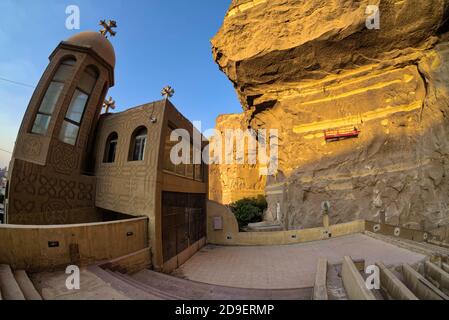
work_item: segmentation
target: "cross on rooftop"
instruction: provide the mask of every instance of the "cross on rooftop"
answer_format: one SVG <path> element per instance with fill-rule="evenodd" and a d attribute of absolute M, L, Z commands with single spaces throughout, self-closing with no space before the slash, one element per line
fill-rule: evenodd
<path fill-rule="evenodd" d="M 113 38 L 116 34 L 116 33 L 113 29 L 113 28 L 117 28 L 117 24 L 115 20 L 109 20 L 107 23 L 105 20 L 101 20 L 100 22 L 100 26 L 104 27 L 102 28 L 104 29 L 100 30 L 100 34 L 101 34 L 107 38 L 108 36 L 108 32 Z"/>
<path fill-rule="evenodd" d="M 170 98 L 174 95 L 175 91 L 174 90 L 171 86 L 167 86 L 163 88 L 161 92 L 161 95 L 165 97 L 166 99 Z"/>
<path fill-rule="evenodd" d="M 115 101 L 111 98 L 113 97 L 109 97 L 109 99 L 105 100 L 103 104 L 103 108 L 105 108 L 105 113 L 109 113 L 109 109 L 110 109 L 114 110 L 116 106 L 115 105 Z"/>

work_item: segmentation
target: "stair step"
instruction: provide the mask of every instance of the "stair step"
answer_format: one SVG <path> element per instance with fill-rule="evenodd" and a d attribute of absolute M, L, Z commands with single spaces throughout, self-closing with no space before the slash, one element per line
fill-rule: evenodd
<path fill-rule="evenodd" d="M 15 278 L 9 265 L 0 265 L 0 291 L 2 292 L 2 296 L 4 300 L 26 300 Z"/>
<path fill-rule="evenodd" d="M 349 299 L 354 300 L 378 300 L 379 297 L 376 297 L 372 291 L 367 288 L 365 280 L 359 270 L 358 270 L 351 257 L 345 256 L 343 261 L 341 275 L 343 281 L 343 285 Z"/>
<path fill-rule="evenodd" d="M 434 264 L 428 261 L 426 261 L 424 269 L 426 278 L 430 281 L 439 289 L 448 295 L 449 293 L 449 273 L 448 273 L 441 268 Z"/>
<path fill-rule="evenodd" d="M 315 282 L 313 294 L 313 300 L 328 300 L 327 283 L 327 270 L 328 264 L 327 259 L 323 258 L 320 258 L 317 263 L 316 273 L 315 278 Z"/>
<path fill-rule="evenodd" d="M 107 271 L 103 269 L 98 266 L 89 266 L 88 269 L 89 270 L 105 282 L 109 284 L 112 288 L 120 292 L 129 298 L 133 300 L 163 300 L 159 296 L 153 295 L 140 289 L 133 286 L 117 277 L 116 275 Z"/>
<path fill-rule="evenodd" d="M 133 286 L 151 294 L 157 296 L 161 299 L 168 300 L 183 300 L 183 298 L 178 296 L 173 295 L 157 289 L 146 284 L 138 281 L 127 275 L 123 274 L 119 272 L 115 272 L 108 270 L 105 271 L 108 272 L 123 281 Z"/>
<path fill-rule="evenodd" d="M 436 287 L 428 280 L 417 271 L 407 264 L 403 264 L 402 268 L 402 272 L 404 277 L 404 283 L 419 299 L 424 300 L 448 300 L 449 297 Z"/>
<path fill-rule="evenodd" d="M 328 294 L 329 300 L 349 300 L 346 292 L 344 288 L 341 276 L 342 264 L 333 264 L 328 266 L 327 279 L 327 284 Z"/>
<path fill-rule="evenodd" d="M 382 290 L 385 294 L 389 300 L 419 300 L 396 275 L 393 271 L 389 270 L 383 263 L 376 263 L 380 270 L 380 274 L 381 286 Z"/>
<path fill-rule="evenodd" d="M 186 299 L 191 300 L 227 300 L 231 299 L 236 300 L 301 300 L 311 299 L 313 288 L 289 289 L 273 290 L 275 289 L 255 289 L 235 288 L 208 284 L 179 278 L 169 275 L 155 272 L 145 269 L 131 276 L 137 281 L 166 293 Z"/>
<path fill-rule="evenodd" d="M 205 290 L 198 289 L 198 287 L 194 285 L 186 285 L 186 282 L 179 282 L 177 278 L 169 277 L 164 274 L 148 271 L 150 270 L 142 270 L 131 277 L 140 282 L 164 292 L 176 293 L 176 294 L 184 299 L 204 299 L 205 294 Z"/>
<path fill-rule="evenodd" d="M 27 274 L 24 270 L 18 270 L 13 273 L 15 274 L 14 275 L 15 279 L 19 286 L 26 300 L 42 300 L 41 296 L 36 289 L 34 285 L 29 278 Z"/>

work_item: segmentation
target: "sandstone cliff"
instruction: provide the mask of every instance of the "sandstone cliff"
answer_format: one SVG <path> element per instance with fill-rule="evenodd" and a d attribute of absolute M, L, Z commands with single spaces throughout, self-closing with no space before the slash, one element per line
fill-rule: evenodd
<path fill-rule="evenodd" d="M 220 203 L 228 204 L 246 197 L 255 197 L 262 194 L 263 196 L 266 182 L 266 177 L 259 175 L 259 166 L 246 163 L 242 165 L 232 164 L 213 164 L 209 165 L 209 198 Z M 242 114 L 230 114 L 218 116 L 217 124 L 215 129 L 219 132 L 224 143 L 226 134 L 226 130 L 237 130 L 246 131 L 244 119 Z M 236 150 L 237 142 L 234 138 L 233 159 L 236 159 Z M 226 149 L 223 143 L 221 149 L 224 163 Z M 215 141 L 214 137 L 211 137 L 210 145 L 214 145 Z M 245 152 L 244 156 L 247 160 L 248 152 Z M 245 145 L 245 151 L 247 151 L 248 142 Z"/>
<path fill-rule="evenodd" d="M 221 29 L 212 41 L 215 61 L 233 83 L 243 107 L 243 114 L 232 118 L 243 127 L 262 128 L 274 128 L 279 130 L 279 171 L 277 176 L 268 178 L 265 190 L 272 210 L 280 207 L 282 222 L 286 228 L 309 227 L 321 224 L 320 204 L 324 199 L 332 202 L 331 221 L 335 223 L 361 218 L 377 220 L 381 209 L 386 211 L 387 222 L 418 228 L 425 221 L 428 228 L 449 222 L 449 54 L 448 27 L 449 1 L 441 0 L 420 1 L 416 0 L 340 0 L 312 1 L 290 0 L 234 0 Z M 243 175 L 244 168 L 230 167 L 211 170 L 211 187 L 218 176 L 225 176 L 226 183 L 221 192 L 228 194 L 238 191 L 232 181 Z M 326 143 L 323 131 L 333 128 L 340 128 L 352 125 L 361 131 L 358 138 Z M 380 7 L 380 29 L 369 30 L 365 24 L 367 18 L 366 7 L 374 4 Z M 251 182 L 239 187 L 246 189 L 261 187 Z M 224 127 L 221 118 L 216 125 Z M 254 176 L 244 181 L 254 181 Z M 272 211 L 268 216 L 276 216 Z"/>

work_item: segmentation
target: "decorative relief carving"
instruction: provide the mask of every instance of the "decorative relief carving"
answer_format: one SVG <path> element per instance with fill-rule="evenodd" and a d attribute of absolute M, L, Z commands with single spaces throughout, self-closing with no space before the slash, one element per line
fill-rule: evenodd
<path fill-rule="evenodd" d="M 16 212 L 21 213 L 25 213 L 33 211 L 35 206 L 34 202 L 25 200 L 23 201 L 19 199 L 15 199 L 15 201 L 13 201 L 13 207 Z"/>
<path fill-rule="evenodd" d="M 74 176 L 70 176 L 69 178 L 65 175 L 54 173 L 51 167 L 45 167 L 33 164 L 20 160 L 16 160 L 12 180 L 14 182 L 11 186 L 10 202 L 9 213 L 12 221 L 16 223 L 29 223 L 30 220 L 34 223 L 63 223 L 71 221 L 76 218 L 72 213 L 73 210 L 79 208 L 88 208 L 94 206 L 94 179 L 90 177 Z M 25 219 L 28 214 L 29 220 Z M 46 220 L 51 217 L 51 220 Z"/>
<path fill-rule="evenodd" d="M 52 148 L 50 159 L 50 164 L 52 165 L 56 172 L 64 174 L 70 174 L 76 169 L 78 164 L 79 154 L 75 151 L 73 147 L 69 145 L 61 143 L 56 143 Z"/>
<path fill-rule="evenodd" d="M 68 202 L 64 200 L 50 199 L 50 200 L 46 202 L 42 205 L 41 210 L 43 212 L 62 211 L 64 210 L 71 209 L 71 207 Z"/>
<path fill-rule="evenodd" d="M 28 135 L 22 142 L 22 146 L 21 150 L 22 154 L 24 157 L 37 158 L 41 154 L 42 146 L 41 137 L 33 137 L 32 135 Z"/>
<path fill-rule="evenodd" d="M 88 184 L 80 182 L 79 181 L 78 187 L 79 191 L 78 196 L 78 200 L 85 201 L 85 200 L 90 201 L 94 200 L 93 199 L 93 193 L 94 189 L 92 184 Z"/>
<path fill-rule="evenodd" d="M 33 173 L 31 174 L 26 174 L 26 172 L 22 171 L 21 170 L 21 174 L 17 175 L 16 179 L 17 179 L 16 185 L 14 189 L 14 192 L 19 193 L 25 193 L 31 195 L 35 195 L 36 193 L 36 187 L 37 175 Z"/>
<path fill-rule="evenodd" d="M 57 188 L 58 190 L 58 180 L 55 178 L 45 176 L 41 176 L 39 177 L 40 187 L 38 193 L 39 196 L 48 196 L 52 198 L 56 197 L 58 193 Z"/>
<path fill-rule="evenodd" d="M 74 181 L 70 181 L 60 180 L 59 182 L 60 188 L 58 196 L 59 198 L 73 200 L 75 197 L 75 193 L 74 191 L 76 184 Z"/>

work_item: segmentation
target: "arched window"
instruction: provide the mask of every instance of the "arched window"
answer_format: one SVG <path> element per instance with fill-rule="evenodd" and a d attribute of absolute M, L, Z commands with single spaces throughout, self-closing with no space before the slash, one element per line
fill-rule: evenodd
<path fill-rule="evenodd" d="M 90 65 L 84 72 L 73 95 L 71 102 L 62 125 L 59 137 L 61 141 L 75 146 L 77 139 L 79 130 L 87 103 L 99 76 L 98 71 Z"/>
<path fill-rule="evenodd" d="M 48 87 L 37 113 L 31 130 L 32 133 L 44 135 L 46 134 L 50 123 L 53 112 L 61 94 L 65 84 L 66 80 L 72 75 L 74 66 L 76 63 L 75 59 L 70 58 L 63 61 L 60 65 Z"/>
<path fill-rule="evenodd" d="M 104 157 L 103 163 L 114 163 L 116 154 L 118 139 L 118 135 L 116 132 L 112 132 L 109 136 L 106 143 Z"/>
<path fill-rule="evenodd" d="M 130 148 L 130 152 L 129 159 L 131 161 L 140 161 L 144 160 L 145 147 L 147 139 L 147 129 L 144 127 L 138 127 L 134 132 L 132 136 Z"/>

